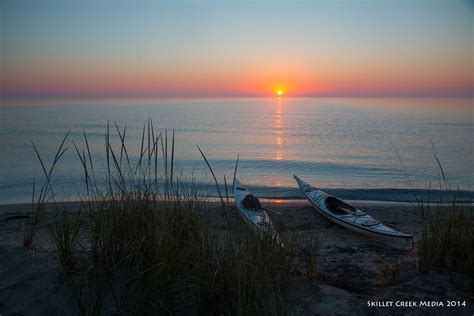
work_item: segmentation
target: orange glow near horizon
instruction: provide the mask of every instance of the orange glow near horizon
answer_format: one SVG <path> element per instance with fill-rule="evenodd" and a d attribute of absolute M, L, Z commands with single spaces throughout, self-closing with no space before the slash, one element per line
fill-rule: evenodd
<path fill-rule="evenodd" d="M 388 71 L 382 71 L 378 68 L 362 70 L 356 67 L 347 67 L 343 70 L 336 67 L 331 69 L 319 68 L 317 77 L 314 70 L 303 71 L 302 66 L 280 64 L 276 67 L 271 65 L 238 73 L 231 70 L 225 71 L 221 69 L 205 72 L 200 69 L 178 69 L 173 71 L 165 66 L 158 71 L 145 70 L 140 65 L 135 68 L 131 65 L 117 65 L 105 62 L 97 67 L 99 73 L 80 63 L 58 64 L 51 62 L 43 64 L 39 62 L 33 65 L 26 63 L 28 67 L 24 67 L 19 63 L 6 66 L 5 75 L 0 81 L 4 93 L 13 95 L 80 96 L 94 97 L 99 95 L 110 96 L 128 95 L 133 96 L 149 96 L 153 95 L 172 96 L 271 96 L 280 98 L 289 95 L 298 96 L 331 95 L 335 96 L 360 95 L 404 95 L 433 94 L 437 91 L 444 91 L 452 93 L 467 91 L 474 89 L 471 77 L 470 67 L 465 67 L 460 70 L 461 66 L 444 69 L 426 69 L 422 72 L 404 71 L 402 66 L 395 70 L 390 64 L 382 67 Z"/>

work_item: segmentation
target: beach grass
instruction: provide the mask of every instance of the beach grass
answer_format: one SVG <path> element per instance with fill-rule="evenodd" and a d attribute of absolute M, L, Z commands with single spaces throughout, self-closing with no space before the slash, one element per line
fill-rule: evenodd
<path fill-rule="evenodd" d="M 35 236 L 38 226 L 43 220 L 45 205 L 48 202 L 55 202 L 55 195 L 51 184 L 54 171 L 59 161 L 63 155 L 68 149 L 66 145 L 66 141 L 68 138 L 70 132 L 68 131 L 59 146 L 49 169 L 48 170 L 37 148 L 32 141 L 32 145 L 43 172 L 44 176 L 44 180 L 37 193 L 36 181 L 33 181 L 32 206 L 32 220 L 30 224 L 25 227 L 25 231 L 23 241 L 24 246 L 34 250 L 37 246 L 34 242 L 35 240 Z"/>
<path fill-rule="evenodd" d="M 286 315 L 290 313 L 289 289 L 296 247 L 290 242 L 283 247 L 271 234 L 258 235 L 242 224 L 230 224 L 229 213 L 234 209 L 230 206 L 226 179 L 225 198 L 219 189 L 216 176 L 203 152 L 199 149 L 216 182 L 226 220 L 226 229 L 214 229 L 201 216 L 208 206 L 208 201 L 192 175 L 182 182 L 175 171 L 174 132 L 156 133 L 151 119 L 144 125 L 138 159 L 132 160 L 126 144 L 126 128 L 115 127 L 119 140 L 119 144 L 112 144 L 111 128 L 108 123 L 104 139 L 107 165 L 104 174 L 97 174 L 85 131 L 83 149 L 78 144 L 73 144 L 83 170 L 85 187 L 79 212 L 70 212 L 65 205 L 55 204 L 57 218 L 45 220 L 50 242 L 54 249 L 79 314 L 98 315 L 108 312 L 123 314 L 176 314 L 229 314 L 242 315 L 267 313 Z M 38 196 L 33 198 L 38 220 L 34 219 L 24 245 L 34 244 L 34 231 L 40 224 L 46 201 L 55 200 L 51 182 L 53 171 L 65 149 L 67 134 L 60 146 L 51 168 L 47 171 L 39 152 L 35 149 L 45 174 L 45 180 Z M 100 184 L 99 178 L 105 179 L 106 185 Z"/>
<path fill-rule="evenodd" d="M 474 287 L 474 219 L 472 207 L 469 203 L 458 203 L 454 202 L 449 205 L 440 205 L 420 204 L 419 209 L 421 213 L 422 221 L 421 236 L 419 252 L 421 270 L 426 271 L 433 267 L 443 268 L 452 273 L 460 273 L 467 276 L 470 280 L 472 290 Z"/>
<path fill-rule="evenodd" d="M 444 170 L 433 145 L 434 156 L 438 165 L 442 181 L 440 181 L 440 189 L 445 189 L 447 198 L 443 203 L 430 203 L 430 201 L 418 201 L 418 208 L 422 222 L 419 251 L 419 262 L 421 271 L 427 271 L 434 267 L 446 270 L 450 273 L 452 281 L 463 281 L 467 276 L 469 285 L 471 291 L 474 290 L 474 212 L 471 201 L 459 201 L 450 194 L 452 188 L 447 180 Z"/>
<path fill-rule="evenodd" d="M 76 256 L 79 250 L 79 242 L 82 224 L 81 214 L 70 214 L 65 210 L 60 210 L 59 220 L 54 221 L 50 221 L 47 225 L 48 234 L 50 242 L 56 250 L 57 256 L 64 273 L 66 274 L 73 273 L 75 270 L 77 261 Z"/>

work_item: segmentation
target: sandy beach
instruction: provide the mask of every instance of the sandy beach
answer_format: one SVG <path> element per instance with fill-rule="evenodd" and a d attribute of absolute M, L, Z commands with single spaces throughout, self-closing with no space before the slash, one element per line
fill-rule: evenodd
<path fill-rule="evenodd" d="M 399 230 L 416 236 L 414 246 L 406 250 L 396 249 L 383 244 L 374 242 L 366 237 L 348 231 L 324 219 L 306 201 L 265 200 L 264 205 L 275 212 L 268 212 L 284 240 L 317 241 L 317 262 L 310 264 L 303 259 L 296 266 L 290 296 L 294 314 L 355 314 L 368 315 L 407 314 L 414 315 L 443 314 L 472 315 L 474 308 L 474 300 L 467 290 L 468 284 L 459 276 L 445 272 L 432 270 L 428 273 L 419 272 L 417 254 L 421 220 L 414 206 L 364 202 L 353 203 L 382 222 Z M 75 310 L 74 303 L 61 275 L 58 261 L 48 241 L 44 225 L 40 228 L 37 238 L 40 248 L 35 251 L 26 249 L 22 243 L 25 224 L 29 221 L 31 204 L 15 204 L 0 206 L 0 315 L 72 314 Z M 216 232 L 226 230 L 225 217 L 218 204 L 210 203 L 200 214 Z M 230 209 L 231 224 L 244 225 L 235 209 Z M 45 216 L 51 220 L 57 215 L 50 204 Z M 465 306 L 448 307 L 449 302 L 465 302 Z M 306 279 L 307 269 L 314 269 L 314 278 Z M 68 203 L 68 209 L 77 210 L 78 203 Z M 114 310 L 108 310 L 111 315 Z"/>

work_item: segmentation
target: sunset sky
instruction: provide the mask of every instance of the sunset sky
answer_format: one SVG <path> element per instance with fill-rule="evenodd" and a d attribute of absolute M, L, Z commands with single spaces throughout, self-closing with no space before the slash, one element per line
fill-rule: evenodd
<path fill-rule="evenodd" d="M 465 0 L 427 1 L 221 1 L 38 1 L 5 0 L 0 3 L 1 17 L 1 92 L 4 98 L 107 97 L 174 96 L 267 96 L 281 89 L 290 96 L 472 96 L 474 89 L 473 35 L 474 2 Z"/>

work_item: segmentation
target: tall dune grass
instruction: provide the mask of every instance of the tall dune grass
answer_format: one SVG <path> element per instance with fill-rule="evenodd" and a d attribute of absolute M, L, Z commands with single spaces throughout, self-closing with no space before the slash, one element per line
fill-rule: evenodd
<path fill-rule="evenodd" d="M 99 315 L 103 313 L 136 314 L 231 314 L 240 315 L 269 313 L 283 315 L 290 313 L 288 293 L 294 250 L 289 244 L 283 248 L 269 235 L 262 238 L 248 229 L 230 224 L 228 193 L 226 202 L 219 191 L 228 229 L 219 231 L 210 227 L 199 215 L 207 210 L 207 202 L 198 184 L 193 181 L 182 181 L 176 175 L 174 130 L 169 138 L 168 132 L 156 133 L 150 119 L 143 127 L 138 159 L 133 160 L 126 144 L 126 129 L 114 124 L 119 143 L 113 144 L 110 123 L 104 136 L 106 164 L 105 174 L 101 174 L 95 169 L 86 133 L 83 131 L 83 145 L 73 144 L 83 170 L 85 192 L 81 197 L 81 217 L 74 217 L 65 209 L 57 211 L 61 216 L 47 223 L 50 240 L 53 245 L 77 306 L 78 314 Z M 50 186 L 52 172 L 65 150 L 66 136 L 48 173 L 41 157 L 36 150 L 47 179 L 35 204 L 44 209 L 45 196 L 53 191 Z M 31 227 L 28 239 L 32 239 L 35 228 Z M 105 178 L 106 186 L 98 184 L 100 178 Z M 211 166 L 200 149 L 206 163 Z M 211 167 L 212 176 L 218 181 Z"/>
<path fill-rule="evenodd" d="M 474 212 L 471 203 L 459 203 L 454 201 L 451 205 L 441 204 L 420 203 L 418 207 L 422 218 L 421 236 L 419 252 L 420 270 L 427 271 L 433 267 L 445 269 L 451 273 L 461 273 L 469 278 L 471 290 L 474 290 Z"/>
<path fill-rule="evenodd" d="M 43 220 L 45 205 L 48 202 L 55 202 L 55 195 L 52 186 L 52 181 L 53 173 L 59 161 L 68 148 L 65 144 L 70 132 L 68 131 L 60 144 L 49 169 L 46 166 L 38 150 L 32 141 L 32 145 L 38 160 L 40 163 L 45 178 L 38 192 L 36 190 L 36 181 L 33 182 L 32 205 L 32 221 L 25 229 L 23 244 L 29 248 L 36 249 L 35 238 L 36 232 L 39 225 Z"/>
<path fill-rule="evenodd" d="M 422 221 L 419 255 L 420 269 L 426 271 L 433 267 L 445 269 L 450 272 L 452 277 L 456 273 L 467 276 L 470 281 L 470 288 L 474 291 L 474 210 L 471 202 L 458 202 L 455 197 L 450 197 L 451 200 L 440 203 L 430 203 L 430 201 L 418 201 L 418 209 L 421 215 Z M 434 155 L 439 168 L 442 179 L 440 183 L 440 189 L 445 189 L 448 197 L 451 189 L 440 161 L 433 145 Z"/>

